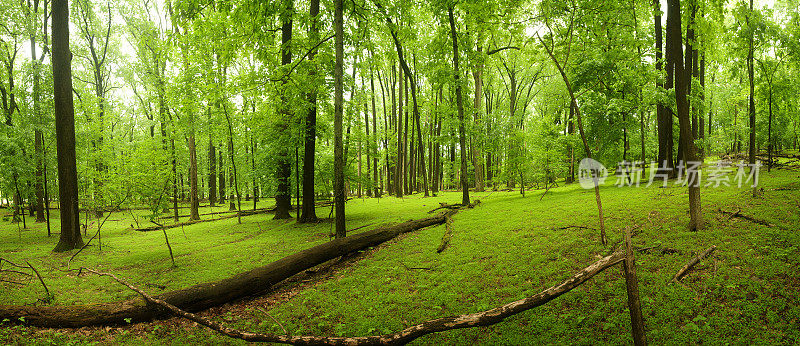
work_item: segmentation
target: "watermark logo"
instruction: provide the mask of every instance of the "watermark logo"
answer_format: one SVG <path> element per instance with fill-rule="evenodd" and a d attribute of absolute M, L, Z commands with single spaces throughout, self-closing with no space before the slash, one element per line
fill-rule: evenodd
<path fill-rule="evenodd" d="M 579 167 L 578 180 L 581 187 L 585 189 L 593 189 L 597 185 L 602 185 L 605 181 L 608 175 L 608 171 L 602 163 L 590 158 L 585 158 L 579 162 Z"/>
<path fill-rule="evenodd" d="M 702 170 L 702 161 L 680 161 L 676 168 L 662 168 L 655 162 L 650 162 L 648 170 L 645 162 L 639 161 L 633 162 L 623 161 L 618 163 L 615 173 L 616 180 L 614 185 L 618 187 L 644 185 L 648 187 L 655 183 L 659 183 L 663 187 L 668 186 L 670 177 L 675 177 L 674 186 L 708 187 L 730 186 L 734 184 L 741 188 L 749 183 L 749 187 L 758 187 L 761 162 L 757 161 L 753 164 L 749 164 L 742 161 L 735 163 L 727 161 L 717 161 L 707 169 L 708 173 L 704 178 Z M 591 189 L 598 185 L 602 185 L 608 176 L 608 170 L 603 164 L 590 158 L 584 158 L 579 165 L 579 185 L 585 189 Z M 647 177 L 643 176 L 646 171 L 650 171 Z M 648 178 L 645 182 L 644 178 Z"/>

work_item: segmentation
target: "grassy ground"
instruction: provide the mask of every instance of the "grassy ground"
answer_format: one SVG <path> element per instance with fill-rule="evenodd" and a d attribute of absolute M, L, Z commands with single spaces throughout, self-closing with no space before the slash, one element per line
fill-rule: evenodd
<path fill-rule="evenodd" d="M 565 226 L 597 227 L 594 193 L 575 184 L 552 189 L 540 200 L 543 190 L 528 192 L 524 198 L 517 191 L 472 193 L 484 203 L 454 216 L 452 245 L 441 254 L 436 254 L 445 226 L 438 226 L 411 233 L 320 273 L 292 281 L 266 296 L 208 311 L 206 315 L 240 328 L 266 332 L 323 335 L 363 335 L 392 332 L 427 319 L 488 309 L 538 292 L 566 278 L 607 252 L 595 230 Z M 637 264 L 648 339 L 654 344 L 795 344 L 800 342 L 800 234 L 800 171 L 775 170 L 761 175 L 762 196 L 754 199 L 750 189 L 735 187 L 703 188 L 702 194 L 707 230 L 689 233 L 686 187 L 615 187 L 611 178 L 601 190 L 610 241 L 618 242 L 625 227 L 636 227 L 635 247 L 661 246 L 676 249 L 676 253 L 638 253 Z M 245 217 L 239 226 L 234 218 L 168 230 L 177 266 L 172 268 L 162 232 L 138 232 L 131 230 L 132 217 L 128 214 L 113 214 L 102 228 L 102 250 L 92 245 L 72 261 L 70 268 L 85 266 L 112 272 L 153 293 L 222 278 L 326 241 L 332 224 L 298 225 L 291 221 L 273 221 L 270 214 Z M 421 338 L 415 344 L 630 344 L 629 320 L 621 268 L 614 267 L 550 303 L 518 315 L 494 326 L 446 332 Z M 33 224 L 25 231 L 5 222 L 0 228 L 0 257 L 17 262 L 29 261 L 41 271 L 56 298 L 49 304 L 95 303 L 133 297 L 134 293 L 107 279 L 63 273 L 70 254 L 50 254 L 57 238 L 47 238 L 42 224 Z M 43 329 L 17 325 L 0 328 L 0 342 L 14 344 L 83 343 L 238 344 L 193 324 L 173 319 L 153 323 L 109 328 Z M 352 200 L 347 204 L 348 228 L 369 225 L 358 232 L 386 223 L 423 217 L 440 202 L 457 202 L 461 193 L 447 192 L 438 196 Z M 35 280 L 23 286 L 0 283 L 0 304 L 36 304 L 44 291 Z M 675 286 L 665 283 L 690 257 L 714 244 L 719 249 Z M 766 220 L 772 228 L 718 213 L 719 208 Z M 327 216 L 330 208 L 319 208 L 318 216 Z"/>

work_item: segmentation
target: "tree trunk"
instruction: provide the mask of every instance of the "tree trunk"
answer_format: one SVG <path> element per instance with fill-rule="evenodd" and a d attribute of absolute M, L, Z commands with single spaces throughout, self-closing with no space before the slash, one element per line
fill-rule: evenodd
<path fill-rule="evenodd" d="M 291 166 L 289 160 L 288 145 L 286 147 L 280 150 L 278 156 L 278 166 L 276 174 L 277 188 L 275 197 L 276 209 L 274 219 L 288 219 L 292 217 L 289 212 L 291 208 L 291 193 L 290 188 Z M 282 24 L 281 33 L 282 42 L 281 47 L 281 64 L 286 67 L 292 63 L 292 56 L 290 44 L 293 44 L 292 39 L 292 28 L 293 0 L 283 0 L 283 7 L 281 15 L 281 20 Z M 289 136 L 288 122 L 292 117 L 292 112 L 289 107 L 286 87 L 287 81 L 282 82 L 284 90 L 280 91 L 281 97 L 281 101 L 279 105 L 279 112 L 283 118 L 279 125 L 279 131 L 281 136 Z"/>
<path fill-rule="evenodd" d="M 209 138 L 208 156 L 209 166 L 208 185 L 209 197 L 209 203 L 210 207 L 215 207 L 217 200 L 217 188 L 216 179 L 217 175 L 216 154 L 216 148 L 213 142 L 213 135 L 210 135 Z"/>
<path fill-rule="evenodd" d="M 687 101 L 688 77 L 682 63 L 682 48 L 680 6 L 680 0 L 668 0 L 667 37 L 670 47 L 667 51 L 667 59 L 674 64 L 675 72 L 676 105 L 681 133 L 680 140 L 685 150 L 685 162 L 694 162 L 698 161 L 696 148 L 693 142 L 689 113 L 689 105 Z M 704 229 L 704 224 L 700 199 L 698 170 L 693 171 L 687 170 L 686 175 L 688 181 L 690 220 L 689 229 L 694 231 Z M 691 50 L 686 52 L 691 55 Z"/>
<path fill-rule="evenodd" d="M 750 0 L 750 4 L 749 11 L 746 18 L 748 30 L 750 30 L 750 34 L 748 38 L 748 49 L 747 64 L 749 87 L 749 125 L 750 129 L 749 146 L 749 164 L 754 165 L 755 163 L 757 150 L 756 143 L 755 101 L 754 96 L 754 30 L 750 26 L 750 17 L 753 11 L 753 0 Z"/>
<path fill-rule="evenodd" d="M 373 174 L 374 194 L 375 197 L 381 197 L 383 186 L 382 181 L 379 182 L 378 163 L 378 151 L 379 143 L 377 131 L 377 116 L 376 105 L 375 88 L 373 68 L 371 66 L 370 71 L 370 84 L 372 108 L 372 124 L 373 128 L 372 135 L 371 146 L 374 145 L 374 150 L 372 150 L 373 158 Z"/>
<path fill-rule="evenodd" d="M 310 91 L 306 95 L 307 101 L 310 105 L 305 121 L 303 171 L 302 211 L 298 222 L 302 223 L 307 222 L 316 222 L 318 219 L 316 214 L 315 199 L 315 175 L 316 133 L 317 99 L 317 92 L 316 83 L 312 83 Z M 313 42 L 319 41 L 318 14 L 319 16 L 319 0 L 311 0 L 310 5 L 310 15 L 312 19 L 311 25 L 309 31 L 309 39 Z M 313 61 L 316 54 L 316 50 L 312 50 L 308 55 L 309 61 Z M 309 69 L 309 78 L 316 79 L 316 71 L 313 69 Z"/>
<path fill-rule="evenodd" d="M 36 179 L 35 184 L 35 195 L 36 223 L 46 222 L 44 206 L 45 204 L 44 197 L 44 186 L 47 182 L 43 180 L 43 171 L 44 161 L 46 158 L 44 154 L 43 143 L 43 133 L 39 130 L 34 130 L 35 141 L 36 171 L 35 175 Z M 36 114 L 39 114 L 37 110 Z"/>
<path fill-rule="evenodd" d="M 485 57 L 484 52 L 480 44 L 478 44 L 476 51 L 479 55 L 477 63 L 473 72 L 474 86 L 474 122 L 480 128 L 482 104 L 483 98 L 483 79 L 484 65 L 483 58 Z M 484 174 L 482 146 L 482 142 L 483 138 L 476 138 L 477 142 L 473 147 L 473 164 L 475 171 L 475 192 L 484 192 Z"/>
<path fill-rule="evenodd" d="M 336 214 L 335 217 L 335 235 L 337 239 L 346 237 L 345 203 L 344 174 L 343 139 L 342 135 L 343 101 L 343 42 L 344 38 L 343 29 L 343 0 L 334 0 L 335 59 L 334 70 L 334 170 L 334 205 Z"/>
<path fill-rule="evenodd" d="M 397 74 L 398 87 L 397 88 L 397 126 L 396 130 L 397 134 L 397 149 L 396 172 L 396 185 L 395 190 L 397 198 L 402 198 L 404 194 L 404 183 L 403 168 L 404 164 L 403 143 L 403 99 L 404 79 L 402 69 L 398 69 Z"/>
<path fill-rule="evenodd" d="M 219 201 L 222 206 L 225 201 L 227 197 L 226 192 L 226 184 L 224 164 L 223 153 L 221 146 L 220 147 L 221 150 L 218 153 L 218 170 L 219 192 Z"/>
<path fill-rule="evenodd" d="M 460 82 L 459 57 L 459 53 L 456 28 L 453 11 L 455 11 L 452 5 L 448 9 L 450 29 L 450 34 L 452 42 L 453 52 L 454 77 L 455 83 L 456 100 L 458 113 L 459 127 L 459 141 L 461 152 L 461 157 L 460 174 L 462 193 L 462 204 L 467 205 L 470 203 L 469 190 L 467 179 L 467 163 L 466 136 L 464 122 L 464 112 L 462 91 L 462 87 Z"/>
<path fill-rule="evenodd" d="M 673 118 L 672 111 L 663 104 L 659 102 L 657 106 L 658 139 L 659 143 L 658 160 L 658 164 L 663 173 L 669 172 L 672 176 L 672 169 L 675 167 L 673 159 L 674 155 L 673 148 Z M 660 0 L 653 0 L 654 12 L 656 51 L 656 68 L 659 72 L 664 70 L 662 56 L 662 21 L 660 13 Z M 666 86 L 658 82 L 657 87 L 664 87 L 667 89 L 672 89 L 672 73 L 673 69 L 671 64 L 667 62 Z"/>
<path fill-rule="evenodd" d="M 69 47 L 69 11 L 68 0 L 54 0 L 52 4 L 52 29 L 53 33 L 52 52 L 54 95 L 54 101 L 59 187 L 59 197 L 61 220 L 61 232 L 59 242 L 53 251 L 59 252 L 80 248 L 84 245 L 81 237 L 80 230 L 78 198 L 78 186 L 75 144 L 75 134 L 74 109 L 72 95 L 71 54 Z"/>
<path fill-rule="evenodd" d="M 190 193 L 190 220 L 200 220 L 199 211 L 198 186 L 197 160 L 196 153 L 196 144 L 195 139 L 194 130 L 192 128 L 187 141 L 189 153 L 189 171 Z"/>

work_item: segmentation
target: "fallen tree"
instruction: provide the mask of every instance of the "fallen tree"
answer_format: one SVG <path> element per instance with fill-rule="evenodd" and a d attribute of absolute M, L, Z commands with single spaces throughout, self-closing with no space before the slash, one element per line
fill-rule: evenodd
<path fill-rule="evenodd" d="M 382 335 L 351 337 L 296 336 L 248 332 L 235 329 L 186 311 L 162 299 L 150 296 L 145 292 L 111 274 L 86 269 L 95 274 L 112 277 L 116 281 L 137 292 L 148 302 L 163 308 L 175 315 L 195 322 L 226 336 L 251 342 L 269 342 L 302 345 L 397 345 L 406 344 L 425 335 L 450 330 L 492 325 L 500 322 L 509 317 L 533 308 L 540 306 L 577 287 L 598 273 L 625 260 L 626 254 L 623 249 L 600 259 L 559 284 L 548 288 L 535 295 L 506 304 L 502 306 L 481 312 L 440 318 L 426 321 L 395 333 Z"/>
<path fill-rule="evenodd" d="M 674 283 L 680 281 L 683 276 L 692 268 L 702 260 L 716 250 L 716 246 L 712 244 L 712 246 L 695 257 L 693 258 L 678 270 L 674 276 L 672 277 L 668 283 Z"/>
<path fill-rule="evenodd" d="M 263 208 L 250 210 L 246 210 L 237 212 L 231 212 L 234 214 L 222 216 L 215 218 L 184 221 L 186 222 L 180 222 L 168 225 L 163 225 L 157 224 L 154 226 L 134 229 L 137 231 L 142 232 L 156 231 L 158 230 L 174 228 L 191 225 L 200 223 L 216 221 L 234 218 L 238 217 L 239 215 L 244 216 L 250 216 L 262 213 L 273 212 L 275 209 L 275 207 L 271 207 L 267 208 Z"/>
<path fill-rule="evenodd" d="M 335 258 L 380 244 L 401 234 L 443 223 L 453 211 L 430 217 L 409 221 L 392 226 L 380 227 L 369 231 L 330 241 L 288 256 L 266 265 L 217 281 L 199 284 L 183 289 L 159 294 L 156 298 L 186 311 L 198 311 L 264 292 L 274 285 L 294 275 Z M 16 306 L 0 305 L 0 320 L 23 321 L 31 325 L 47 327 L 80 327 L 94 325 L 109 325 L 142 322 L 169 315 L 169 310 L 140 298 L 134 298 L 129 300 L 99 304 L 63 306 Z"/>

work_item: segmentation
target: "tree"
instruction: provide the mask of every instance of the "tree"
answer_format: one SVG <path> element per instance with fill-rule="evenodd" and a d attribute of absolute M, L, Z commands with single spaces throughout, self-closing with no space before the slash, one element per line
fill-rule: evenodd
<path fill-rule="evenodd" d="M 317 108 L 317 85 L 318 81 L 315 69 L 309 69 L 309 76 L 312 82 L 311 89 L 306 95 L 306 99 L 309 104 L 309 108 L 306 115 L 304 133 L 303 185 L 302 199 L 302 212 L 297 222 L 316 222 L 318 219 L 316 214 L 315 197 L 315 175 Z M 319 29 L 318 25 L 319 7 L 319 0 L 311 0 L 310 7 L 311 24 L 309 30 L 309 38 L 312 44 L 316 44 L 319 39 Z M 308 55 L 308 59 L 313 62 L 317 50 L 312 48 Z"/>
<path fill-rule="evenodd" d="M 292 217 L 289 212 L 291 208 L 291 193 L 290 189 L 291 167 L 289 160 L 289 146 L 286 142 L 278 153 L 278 164 L 276 176 L 277 182 L 277 189 L 275 197 L 276 207 L 274 219 L 287 219 Z M 293 0 L 282 0 L 281 24 L 281 64 L 287 68 L 292 62 L 292 32 Z M 293 113 L 289 106 L 288 102 L 289 98 L 287 85 L 288 81 L 285 77 L 282 82 L 283 90 L 280 91 L 281 101 L 279 105 L 279 112 L 283 117 L 282 121 L 278 126 L 279 133 L 283 136 L 288 136 L 288 124 L 292 117 Z"/>
<path fill-rule="evenodd" d="M 80 231 L 78 196 L 78 184 L 75 145 L 75 132 L 74 111 L 72 95 L 71 56 L 69 45 L 69 9 L 67 0 L 54 0 L 52 6 L 52 25 L 53 39 L 52 50 L 54 91 L 59 189 L 59 199 L 61 215 L 61 232 L 59 241 L 53 251 L 60 252 L 82 247 L 83 243 Z"/>
<path fill-rule="evenodd" d="M 334 179 L 333 183 L 334 187 L 335 227 L 335 238 L 346 238 L 345 207 L 344 168 L 342 127 L 343 109 L 343 43 L 344 39 L 343 28 L 343 0 L 334 0 L 334 7 L 335 52 L 334 75 L 334 89 L 335 87 L 334 105 Z"/>
<path fill-rule="evenodd" d="M 687 101 L 688 79 L 683 63 L 683 50 L 682 45 L 680 0 L 668 0 L 667 33 L 667 60 L 674 65 L 675 81 L 676 112 L 679 120 L 680 140 L 683 147 L 685 156 L 681 158 L 684 163 L 684 167 L 688 167 L 693 162 L 698 162 L 697 150 L 692 136 L 689 112 L 689 105 Z M 689 229 L 695 231 L 704 229 L 704 221 L 701 206 L 699 186 L 699 170 L 686 169 L 686 178 L 688 182 L 690 217 Z M 690 50 L 685 54 L 691 54 Z"/>
<path fill-rule="evenodd" d="M 671 172 L 674 167 L 673 154 L 673 117 L 670 110 L 659 100 L 656 106 L 657 129 L 658 137 L 658 164 L 663 173 L 667 172 Z M 664 70 L 663 63 L 664 65 L 662 50 L 663 46 L 662 19 L 659 0 L 653 0 L 654 12 L 655 44 L 656 53 L 655 58 L 656 69 L 659 73 Z M 656 87 L 664 88 L 664 83 L 660 83 L 660 77 Z M 671 81 L 671 76 L 667 75 L 667 79 Z"/>
<path fill-rule="evenodd" d="M 458 123 L 459 143 L 461 151 L 461 155 L 460 175 L 462 194 L 462 204 L 467 206 L 470 202 L 467 170 L 467 157 L 466 138 L 464 123 L 464 111 L 462 90 L 462 86 L 460 81 L 461 73 L 459 67 L 459 52 L 457 34 L 454 16 L 454 5 L 448 6 L 448 14 L 450 29 L 450 33 L 453 50 L 453 59 L 454 79 L 458 117 Z"/>

